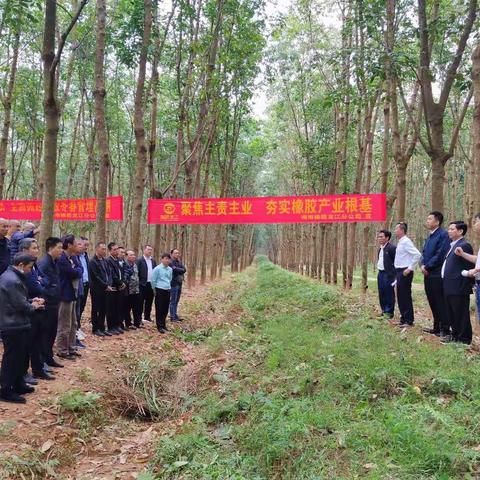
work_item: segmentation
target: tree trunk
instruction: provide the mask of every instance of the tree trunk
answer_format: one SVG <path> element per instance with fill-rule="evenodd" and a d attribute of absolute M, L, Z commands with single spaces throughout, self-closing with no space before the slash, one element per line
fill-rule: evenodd
<path fill-rule="evenodd" d="M 472 67 L 472 78 L 474 97 L 473 124 L 472 123 L 473 159 L 473 165 L 475 182 L 474 185 L 475 192 L 474 197 L 474 206 L 475 214 L 480 212 L 480 42 L 478 42 L 472 56 L 473 69 Z"/>
<path fill-rule="evenodd" d="M 20 30 L 18 29 L 15 33 L 12 60 L 10 70 L 7 90 L 5 98 L 2 98 L 2 102 L 4 110 L 3 117 L 4 115 L 2 133 L 0 143 L 0 199 L 4 199 L 4 192 L 5 180 L 7 173 L 7 168 L 6 161 L 11 119 L 12 101 L 17 69 L 18 56 L 20 41 Z"/>
<path fill-rule="evenodd" d="M 144 97 L 146 72 L 147 56 L 151 38 L 152 16 L 152 0 L 144 0 L 144 24 L 143 37 L 139 63 L 139 70 L 137 80 L 134 105 L 134 127 L 136 146 L 136 167 L 134 183 L 134 188 L 135 194 L 134 199 L 131 229 L 131 248 L 135 249 L 139 249 L 140 245 L 140 237 L 141 221 L 143 214 L 143 203 L 145 187 L 145 177 L 147 162 L 147 154 L 146 137 L 144 121 L 144 115 L 145 101 Z"/>
<path fill-rule="evenodd" d="M 95 231 L 96 242 L 106 242 L 106 200 L 108 188 L 108 182 L 110 167 L 110 159 L 105 111 L 105 100 L 106 94 L 104 74 L 105 43 L 106 31 L 106 0 L 96 0 L 97 18 L 97 29 L 95 67 L 95 89 L 93 93 L 95 102 L 95 125 L 97 144 L 100 159 L 97 194 L 96 233 Z"/>

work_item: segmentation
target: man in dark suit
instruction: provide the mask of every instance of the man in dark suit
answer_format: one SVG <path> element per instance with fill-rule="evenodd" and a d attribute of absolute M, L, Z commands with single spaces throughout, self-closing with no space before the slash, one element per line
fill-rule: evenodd
<path fill-rule="evenodd" d="M 124 279 L 123 269 L 120 264 L 118 259 L 119 251 L 119 246 L 114 242 L 110 242 L 107 247 L 108 248 L 109 256 L 107 259 L 107 263 L 112 281 L 112 290 L 107 292 L 106 314 L 107 318 L 107 323 L 109 334 L 117 335 L 125 333 L 121 325 L 123 321 L 122 300 L 121 296 L 126 287 Z"/>
<path fill-rule="evenodd" d="M 393 318 L 395 303 L 395 293 L 393 284 L 394 284 L 396 277 L 396 271 L 394 265 L 396 249 L 395 245 L 390 243 L 391 237 L 391 232 L 387 230 L 380 230 L 377 235 L 377 240 L 380 246 L 377 256 L 378 258 L 378 265 L 377 263 L 378 273 L 377 280 L 380 304 L 382 312 L 382 317 Z"/>
<path fill-rule="evenodd" d="M 462 271 L 474 268 L 474 264 L 462 257 L 455 254 L 455 249 L 461 247 L 462 251 L 468 254 L 473 254 L 472 246 L 464 239 L 467 229 L 467 225 L 462 221 L 450 222 L 448 229 L 448 234 L 451 241 L 450 248 L 443 263 L 441 270 L 441 276 L 443 280 L 443 289 L 445 300 L 448 323 L 451 330 L 451 335 L 447 335 L 441 339 L 443 343 L 452 341 L 470 344 L 472 339 L 472 330 L 470 318 L 470 306 L 469 297 L 472 292 L 472 279 L 467 277 L 462 276 Z"/>
<path fill-rule="evenodd" d="M 53 353 L 53 347 L 56 338 L 58 325 L 58 314 L 60 298 L 60 283 L 58 261 L 63 252 L 61 239 L 56 237 L 49 237 L 46 241 L 46 253 L 42 259 L 38 262 L 39 275 L 45 291 L 45 311 L 44 322 L 41 333 L 42 337 L 42 351 L 46 364 L 51 367 L 62 368 L 63 366 L 54 360 Z"/>
<path fill-rule="evenodd" d="M 113 335 L 105 329 L 106 305 L 106 298 L 109 293 L 113 291 L 112 286 L 112 281 L 109 268 L 106 262 L 107 248 L 105 242 L 98 242 L 95 248 L 95 254 L 89 262 L 89 283 L 92 303 L 91 310 L 92 331 L 94 335 L 102 337 Z"/>
<path fill-rule="evenodd" d="M 442 285 L 441 270 L 443 262 L 450 248 L 450 240 L 447 232 L 441 227 L 444 218 L 442 213 L 438 211 L 433 211 L 427 216 L 426 223 L 426 227 L 430 232 L 425 242 L 420 263 L 422 272 L 424 276 L 424 285 L 425 291 L 433 316 L 433 328 L 425 328 L 424 332 L 433 334 L 437 336 L 445 336 L 447 333 L 448 323 L 446 317 L 446 308 Z"/>
<path fill-rule="evenodd" d="M 145 321 L 151 321 L 151 312 L 154 295 L 154 293 L 151 282 L 151 278 L 153 270 L 156 267 L 156 263 L 152 256 L 153 252 L 153 249 L 151 245 L 145 245 L 142 256 L 138 258 L 137 263 L 139 278 L 140 295 L 143 315 Z"/>

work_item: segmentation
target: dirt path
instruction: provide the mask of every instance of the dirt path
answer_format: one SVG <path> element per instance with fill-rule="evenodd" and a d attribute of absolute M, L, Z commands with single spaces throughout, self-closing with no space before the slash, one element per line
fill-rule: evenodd
<path fill-rule="evenodd" d="M 62 413 L 58 406 L 58 399 L 70 391 L 77 389 L 83 392 L 103 392 L 105 385 L 112 381 L 120 369 L 122 358 L 130 356 L 151 356 L 161 358 L 165 353 L 174 351 L 180 357 L 184 371 L 195 372 L 199 371 L 199 361 L 192 344 L 182 340 L 180 332 L 196 331 L 223 321 L 222 314 L 213 306 L 219 299 L 214 295 L 222 295 L 222 285 L 228 290 L 229 278 L 217 284 L 212 292 L 211 285 L 200 286 L 184 293 L 181 306 L 181 313 L 186 313 L 186 320 L 174 328 L 175 332 L 165 335 L 159 335 L 154 324 L 146 323 L 145 328 L 109 338 L 100 338 L 87 334 L 86 343 L 89 347 L 81 352 L 83 357 L 74 362 L 63 361 L 65 368 L 55 370 L 56 381 L 41 381 L 33 394 L 27 395 L 27 405 L 18 406 L 0 402 L 0 458 L 11 458 L 16 455 L 28 458 L 32 463 L 31 471 L 35 471 L 36 462 L 47 464 L 50 459 L 60 460 L 60 466 L 54 470 L 61 473 L 55 478 L 70 479 L 134 479 L 143 471 L 154 453 L 155 444 L 162 433 L 174 431 L 183 421 L 181 414 L 175 420 L 155 423 L 115 416 L 87 435 L 71 417 Z M 24 478 L 43 478 L 27 474 Z M 53 465 L 46 470 L 53 471 Z"/>

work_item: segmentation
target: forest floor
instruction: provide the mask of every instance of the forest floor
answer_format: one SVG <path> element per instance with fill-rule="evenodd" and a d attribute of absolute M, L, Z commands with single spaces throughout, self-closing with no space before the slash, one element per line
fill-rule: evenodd
<path fill-rule="evenodd" d="M 181 303 L 185 321 L 163 337 L 148 323 L 145 329 L 106 339 L 88 336 L 82 358 L 56 371 L 57 381 L 41 383 L 23 406 L 0 405 L 0 479 L 38 478 L 79 479 L 196 479 L 477 478 L 480 459 L 479 430 L 480 380 L 476 338 L 474 347 L 442 346 L 436 337 L 422 334 L 421 327 L 429 325 L 429 314 L 422 290 L 415 288 L 416 326 L 406 332 L 376 318 L 377 302 L 374 281 L 366 296 L 355 290 L 347 293 L 285 271 L 262 259 L 242 274 L 228 275 L 218 282 L 186 291 Z"/>

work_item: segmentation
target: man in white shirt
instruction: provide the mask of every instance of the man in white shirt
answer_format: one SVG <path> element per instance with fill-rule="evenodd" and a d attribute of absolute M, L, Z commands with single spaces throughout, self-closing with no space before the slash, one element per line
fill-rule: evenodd
<path fill-rule="evenodd" d="M 152 286 L 152 270 L 156 267 L 156 263 L 152 256 L 153 254 L 153 250 L 152 246 L 148 244 L 144 246 L 143 255 L 137 260 L 139 280 L 139 286 L 142 309 L 143 316 L 145 321 L 151 321 L 151 313 L 154 296 L 154 292 Z"/>
<path fill-rule="evenodd" d="M 396 280 L 398 304 L 400 312 L 400 319 L 399 326 L 404 327 L 408 327 L 413 326 L 414 320 L 414 314 L 411 288 L 413 279 L 414 270 L 422 255 L 415 246 L 410 238 L 406 235 L 408 227 L 406 222 L 399 222 L 395 228 L 395 233 L 398 240 L 397 245 L 394 265 L 396 270 Z"/>

